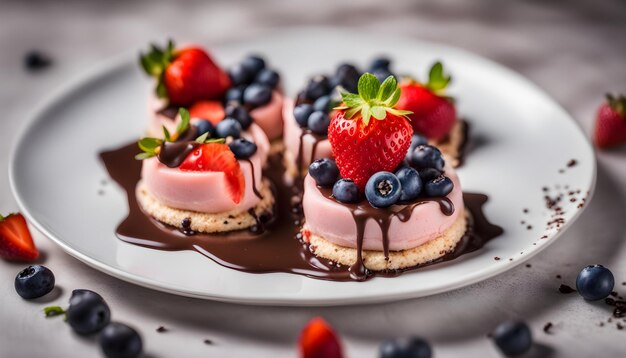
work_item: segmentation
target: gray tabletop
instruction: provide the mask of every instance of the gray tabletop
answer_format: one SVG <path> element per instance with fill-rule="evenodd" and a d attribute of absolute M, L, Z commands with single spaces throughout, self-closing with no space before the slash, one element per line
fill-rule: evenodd
<path fill-rule="evenodd" d="M 477 356 L 499 356 L 486 334 L 501 320 L 512 318 L 528 321 L 538 344 L 532 355 L 561 357 L 626 356 L 626 329 L 619 330 L 607 304 L 585 302 L 577 294 L 561 295 L 557 289 L 561 283 L 573 285 L 580 267 L 597 262 L 611 268 L 617 280 L 616 291 L 626 296 L 626 202 L 626 148 L 599 153 L 597 191 L 587 210 L 559 241 L 528 262 L 501 275 L 470 287 L 431 297 L 379 305 L 328 308 L 292 308 L 241 306 L 179 297 L 138 287 L 105 275 L 70 257 L 39 233 L 34 233 L 37 245 L 45 255 L 43 262 L 55 272 L 59 289 L 43 301 L 25 302 L 13 291 L 13 278 L 24 265 L 0 261 L 0 357 L 87 357 L 100 355 L 95 340 L 75 336 L 61 319 L 44 319 L 41 310 L 47 303 L 66 303 L 73 288 L 90 288 L 104 295 L 112 308 L 114 319 L 132 324 L 142 332 L 148 357 L 295 357 L 295 342 L 302 326 L 314 315 L 323 316 L 341 333 L 348 357 L 376 357 L 378 343 L 387 337 L 417 334 L 431 341 L 436 357 Z M 200 2 L 111 1 L 103 2 L 74 0 L 61 2 L 35 1 L 0 1 L 0 169 L 0 213 L 17 210 L 8 182 L 7 162 L 15 131 L 22 127 L 32 108 L 58 86 L 101 59 L 169 35 L 177 39 L 217 44 L 298 25 L 319 25 L 351 28 L 374 32 L 431 40 L 465 48 L 511 67 L 540 85 L 572 114 L 588 134 L 592 129 L 594 113 L 606 91 L 626 92 L 626 3 L 622 1 L 519 2 L 485 1 L 332 1 Z M 40 49 L 54 58 L 54 65 L 41 73 L 27 73 L 22 66 L 22 56 L 30 49 Z M 548 322 L 554 324 L 547 334 L 542 330 Z M 158 326 L 167 327 L 167 333 L 155 332 Z M 215 342 L 211 346 L 204 343 L 205 338 Z"/>

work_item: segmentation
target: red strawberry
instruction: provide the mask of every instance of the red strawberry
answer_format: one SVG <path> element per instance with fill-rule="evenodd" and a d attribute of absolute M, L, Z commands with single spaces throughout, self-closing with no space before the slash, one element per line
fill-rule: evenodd
<path fill-rule="evenodd" d="M 404 116 L 410 112 L 397 110 L 393 106 L 400 96 L 400 90 L 394 77 L 390 77 L 381 84 L 373 75 L 366 73 L 359 80 L 359 94 L 343 93 L 344 106 L 340 107 L 335 112 L 328 129 L 328 136 L 334 156 L 342 177 L 352 179 L 359 188 L 363 190 L 370 176 L 379 171 L 394 171 L 404 158 L 409 148 L 413 131 L 409 122 Z"/>
<path fill-rule="evenodd" d="M 330 326 L 320 317 L 317 317 L 312 319 L 302 331 L 300 337 L 299 342 L 300 358 L 343 358 L 341 345 L 337 336 Z"/>
<path fill-rule="evenodd" d="M 189 109 L 190 117 L 195 118 L 200 118 L 208 120 L 213 124 L 216 125 L 222 120 L 223 120 L 225 115 L 224 108 L 220 101 L 198 101 Z"/>
<path fill-rule="evenodd" d="M 411 80 L 405 82 L 401 84 L 402 94 L 396 106 L 398 108 L 404 110 L 408 110 L 414 113 L 408 116 L 411 120 L 411 124 L 415 132 L 420 133 L 433 140 L 441 140 L 450 132 L 456 121 L 456 111 L 451 99 L 442 95 L 442 92 L 448 84 L 451 78 L 443 74 L 443 67 L 441 63 L 437 62 L 432 67 L 429 74 L 429 81 L 425 84 L 421 84 Z"/>
<path fill-rule="evenodd" d="M 597 147 L 602 148 L 607 148 L 621 144 L 626 142 L 626 96 L 621 95 L 616 98 L 609 94 L 607 97 L 607 102 L 603 103 L 600 107 L 597 114 L 594 135 L 594 141 Z"/>
<path fill-rule="evenodd" d="M 6 217 L 0 216 L 0 256 L 8 260 L 25 261 L 32 261 L 38 259 L 39 253 L 35 246 L 26 222 L 21 213 L 13 213 Z"/>
<path fill-rule="evenodd" d="M 239 163 L 232 152 L 226 144 L 222 143 L 206 143 L 199 146 L 189 154 L 179 167 L 180 170 L 195 171 L 210 171 L 223 172 L 225 176 L 230 192 L 229 193 L 234 203 L 238 204 L 241 200 L 244 192 L 244 177 L 240 167 Z"/>
<path fill-rule="evenodd" d="M 152 46 L 152 51 L 140 57 L 141 64 L 146 73 L 158 79 L 156 91 L 158 96 L 168 98 L 171 105 L 188 106 L 199 100 L 218 100 L 222 98 L 225 92 L 231 85 L 230 78 L 212 59 L 203 49 L 193 47 L 175 50 L 171 40 L 165 50 Z"/>

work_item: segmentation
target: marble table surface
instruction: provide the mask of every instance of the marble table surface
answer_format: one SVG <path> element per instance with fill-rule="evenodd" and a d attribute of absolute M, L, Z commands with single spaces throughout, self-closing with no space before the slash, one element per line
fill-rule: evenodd
<path fill-rule="evenodd" d="M 34 231 L 35 241 L 44 254 L 43 262 L 55 272 L 59 289 L 42 301 L 24 302 L 13 290 L 14 275 L 25 265 L 0 261 L 0 357 L 89 357 L 101 355 L 94 339 L 76 336 L 62 320 L 43 319 L 41 308 L 49 303 L 66 303 L 73 288 L 90 288 L 104 295 L 112 308 L 114 319 L 130 323 L 142 332 L 147 357 L 296 357 L 295 342 L 302 326 L 313 316 L 323 316 L 340 332 L 348 357 L 376 357 L 378 344 L 387 337 L 415 334 L 430 340 L 436 357 L 499 356 L 486 334 L 503 319 L 523 319 L 531 326 L 537 345 L 529 356 L 574 357 L 626 357 L 626 329 L 618 330 L 616 321 L 608 322 L 612 309 L 603 303 L 587 303 L 576 294 L 564 295 L 557 291 L 561 283 L 573 285 L 579 269 L 588 264 L 599 263 L 611 268 L 616 278 L 616 292 L 626 295 L 626 158 L 626 146 L 598 154 L 597 191 L 587 210 L 557 242 L 528 262 L 492 279 L 461 289 L 430 297 L 386 304 L 317 308 L 297 308 L 245 306 L 183 298 L 138 287 L 95 271 L 68 255 L 41 234 Z M 68 79 L 102 59 L 167 35 L 214 45 L 296 26 L 329 26 L 387 34 L 391 42 L 398 35 L 450 44 L 473 51 L 517 70 L 543 88 L 573 115 L 587 133 L 591 132 L 595 110 L 607 91 L 626 93 L 626 40 L 626 3 L 620 0 L 592 2 L 582 0 L 549 2 L 527 1 L 512 2 L 448 0 L 379 2 L 375 0 L 323 1 L 93 1 L 57 1 L 0 1 L 0 175 L 0 213 L 18 210 L 9 187 L 7 171 L 9 152 L 14 142 L 14 132 L 23 126 L 32 108 Z M 54 58 L 54 65 L 35 74 L 23 70 L 23 54 L 32 49 L 39 49 Z M 554 325 L 548 334 L 542 330 L 549 321 Z M 155 332 L 158 326 L 167 327 L 167 333 Z M 204 343 L 205 338 L 215 342 L 211 346 Z"/>

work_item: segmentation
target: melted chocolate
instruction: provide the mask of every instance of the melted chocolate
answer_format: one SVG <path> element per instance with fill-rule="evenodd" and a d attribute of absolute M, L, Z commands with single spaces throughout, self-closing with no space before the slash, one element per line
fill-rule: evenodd
<path fill-rule="evenodd" d="M 157 114 L 163 115 L 165 117 L 173 121 L 175 120 L 179 110 L 178 107 L 169 105 L 157 111 Z"/>
<path fill-rule="evenodd" d="M 165 142 L 161 145 L 161 149 L 158 155 L 158 160 L 165 165 L 170 168 L 175 168 L 179 167 L 188 155 L 200 145 L 200 143 L 194 142 Z"/>
<path fill-rule="evenodd" d="M 251 160 L 247 159 L 243 159 L 247 162 L 248 162 L 251 168 L 252 178 L 252 186 L 254 194 L 260 199 L 263 199 L 263 197 L 261 193 L 259 191 L 256 186 L 256 182 L 254 165 Z"/>
<path fill-rule="evenodd" d="M 369 272 L 359 263 L 353 268 L 329 262 L 312 254 L 308 245 L 303 243 L 300 228 L 303 218 L 300 210 L 295 210 L 300 204 L 297 187 L 284 185 L 282 178 L 285 170 L 280 157 L 271 157 L 265 174 L 275 186 L 274 191 L 276 202 L 273 219 L 267 214 L 260 215 L 255 226 L 251 229 L 223 234 L 198 234 L 187 236 L 176 228 L 160 223 L 142 211 L 135 198 L 135 187 L 140 178 L 141 162 L 134 159 L 134 155 L 138 152 L 137 145 L 133 143 L 116 150 L 100 153 L 110 175 L 127 193 L 129 209 L 128 217 L 118 226 L 116 233 L 119 239 L 129 243 L 154 249 L 170 251 L 193 250 L 206 256 L 222 266 L 251 273 L 286 272 L 321 279 L 339 281 L 361 281 L 376 276 L 396 276 L 402 272 L 454 259 L 466 253 L 480 249 L 485 243 L 501 234 L 503 229 L 488 222 L 480 209 L 487 200 L 487 196 L 480 194 L 464 193 L 464 201 L 471 215 L 466 233 L 453 250 L 433 262 L 402 270 L 387 272 Z M 408 220 L 410 205 L 394 214 L 401 219 Z M 441 210 L 447 210 L 445 203 Z"/>
<path fill-rule="evenodd" d="M 304 137 L 307 136 L 311 136 L 315 140 L 311 149 L 311 155 L 310 153 L 309 163 L 312 163 L 314 161 L 317 147 L 319 143 L 323 140 L 327 139 L 327 136 L 324 136 L 313 133 L 310 129 L 306 128 L 302 128 L 302 132 L 299 138 L 299 142 L 298 153 L 296 159 L 296 167 L 298 170 L 297 175 L 297 179 L 302 179 L 301 175 L 304 168 L 304 153 L 303 155 Z"/>

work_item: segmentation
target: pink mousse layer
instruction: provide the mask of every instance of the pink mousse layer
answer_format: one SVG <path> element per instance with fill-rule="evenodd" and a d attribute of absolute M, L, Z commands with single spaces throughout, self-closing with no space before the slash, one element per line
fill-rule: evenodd
<path fill-rule="evenodd" d="M 442 213 L 437 202 L 428 202 L 415 207 L 409 220 L 404 223 L 394 216 L 391 221 L 388 233 L 390 251 L 398 251 L 418 247 L 437 237 L 452 225 L 459 216 L 464 214 L 464 206 L 461 187 L 458 177 L 451 167 L 445 167 L 445 173 L 454 183 L 454 189 L 448 196 L 454 205 L 455 211 L 451 216 L 447 216 Z M 303 208 L 306 219 L 306 225 L 310 231 L 340 246 L 356 248 L 356 225 L 351 212 L 346 206 L 326 197 L 319 191 L 313 178 L 307 175 L 305 179 L 304 187 Z M 379 225 L 372 219 L 366 221 L 363 249 L 382 251 L 382 232 Z M 400 205 L 389 208 L 398 212 Z"/>
<path fill-rule="evenodd" d="M 272 140 L 281 137 L 283 130 L 283 119 L 282 115 L 283 99 L 283 95 L 277 91 L 273 91 L 272 98 L 270 102 L 264 106 L 253 109 L 250 113 L 255 123 L 261 127 L 271 141 Z M 148 136 L 161 136 L 163 132 L 162 127 L 164 126 L 171 132 L 175 130 L 176 126 L 180 120 L 180 116 L 177 115 L 175 121 L 158 113 L 166 104 L 164 100 L 157 97 L 152 93 L 148 100 L 148 113 L 149 117 L 148 130 Z M 190 121 L 194 121 L 193 117 Z"/>
<path fill-rule="evenodd" d="M 257 144 L 257 152 L 248 160 L 240 160 L 239 163 L 244 177 L 245 187 L 244 193 L 240 202 L 235 204 L 228 194 L 228 189 L 224 173 L 220 172 L 203 172 L 183 171 L 177 168 L 169 168 L 161 163 L 155 157 L 143 161 L 142 170 L 142 178 L 148 190 L 158 201 L 167 206 L 175 208 L 207 213 L 219 213 L 234 210 L 241 212 L 256 206 L 260 200 L 254 192 L 253 185 L 260 190 L 262 183 L 262 169 L 269 151 L 269 141 L 259 125 L 253 124 L 248 131 L 244 132 L 243 136 Z"/>
<path fill-rule="evenodd" d="M 285 98 L 284 101 L 283 111 L 284 125 L 284 141 L 286 150 L 290 153 L 292 157 L 295 161 L 298 157 L 300 145 L 300 139 L 303 132 L 293 116 L 294 102 L 291 98 Z M 326 157 L 333 157 L 330 143 L 327 138 L 320 141 L 315 149 L 315 153 L 312 153 L 313 147 L 316 140 L 314 136 L 307 134 L 302 139 L 302 165 L 305 169 L 314 160 Z"/>

